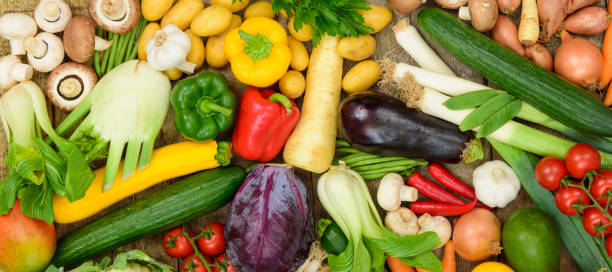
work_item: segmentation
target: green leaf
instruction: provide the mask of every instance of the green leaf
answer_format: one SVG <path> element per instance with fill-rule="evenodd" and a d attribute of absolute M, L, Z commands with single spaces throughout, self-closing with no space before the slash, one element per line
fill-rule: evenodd
<path fill-rule="evenodd" d="M 17 196 L 17 193 L 21 186 L 24 180 L 13 170 L 9 168 L 9 173 L 5 179 L 0 183 L 0 215 L 6 214 L 10 211 L 14 204 Z"/>
<path fill-rule="evenodd" d="M 118 254 L 115 258 L 115 260 L 111 266 L 105 270 L 118 270 L 120 271 L 126 268 L 129 263 L 138 264 L 146 267 L 150 269 L 150 271 L 157 272 L 169 272 L 173 271 L 173 268 L 169 266 L 159 262 L 150 257 L 145 253 L 139 250 L 132 250 L 127 252 Z"/>
<path fill-rule="evenodd" d="M 9 151 L 6 160 L 7 167 L 14 169 L 23 178 L 35 184 L 40 185 L 44 179 L 44 168 L 42 156 L 39 150 L 32 148 L 22 146 L 14 143 L 9 143 Z"/>
<path fill-rule="evenodd" d="M 412 235 L 400 236 L 385 229 L 384 233 L 384 238 L 380 239 L 366 238 L 379 249 L 391 256 L 396 257 L 411 257 L 416 256 L 424 252 L 430 251 L 437 246 L 441 244 L 441 242 L 438 236 L 435 232 L 427 232 L 417 235 Z"/>
<path fill-rule="evenodd" d="M 94 174 L 91 170 L 84 156 L 76 146 L 72 145 L 66 145 L 70 148 L 67 159 L 67 166 L 65 184 L 65 190 L 67 199 L 71 202 L 78 200 L 84 197 L 87 190 L 95 178 Z"/>
<path fill-rule="evenodd" d="M 245 46 L 244 51 L 253 61 L 258 61 L 268 57 L 270 53 L 273 46 L 269 39 L 264 36 L 260 34 L 254 35 L 248 33 L 242 30 L 239 30 L 239 34 L 242 40 L 246 42 Z"/>
<path fill-rule="evenodd" d="M 435 256 L 433 252 L 429 251 L 413 257 L 402 257 L 398 259 L 404 263 L 414 267 L 426 269 L 432 272 L 442 272 L 442 265 L 440 260 Z"/>
<path fill-rule="evenodd" d="M 514 97 L 510 95 L 506 94 L 500 94 L 490 99 L 468 115 L 461 123 L 459 127 L 461 131 L 466 131 L 477 127 L 485 122 L 488 118 L 507 104 L 513 101 Z"/>
<path fill-rule="evenodd" d="M 53 189 L 46 183 L 39 185 L 30 184 L 18 191 L 18 196 L 21 201 L 20 204 L 21 211 L 24 215 L 44 221 L 51 225 L 53 222 L 54 217 L 53 212 L 53 203 L 52 199 L 53 195 Z"/>
<path fill-rule="evenodd" d="M 485 137 L 492 133 L 514 118 L 521 110 L 522 104 L 520 100 L 514 100 L 489 117 L 482 125 L 476 135 L 478 138 Z"/>
<path fill-rule="evenodd" d="M 59 155 L 44 141 L 38 138 L 37 137 L 34 141 L 41 153 L 44 161 L 44 168 L 45 176 L 47 180 L 50 184 L 53 189 L 58 195 L 65 196 L 65 173 L 67 168 L 65 160 Z"/>
<path fill-rule="evenodd" d="M 59 268 L 53 265 L 51 265 L 44 271 L 47 272 L 64 272 L 64 268 L 62 267 Z"/>
<path fill-rule="evenodd" d="M 325 230 L 332 222 L 330 219 L 324 218 L 322 218 L 317 221 L 317 229 L 318 237 L 322 237 L 323 234 Z"/>
<path fill-rule="evenodd" d="M 332 271 L 345 272 L 370 272 L 371 265 L 370 258 L 369 254 L 367 249 L 361 240 L 357 246 L 357 252 L 355 252 L 355 246 L 353 240 L 349 240 L 346 250 L 339 255 L 329 254 L 328 258 L 328 262 Z"/>
<path fill-rule="evenodd" d="M 93 261 L 89 261 L 82 264 L 76 268 L 72 270 L 68 271 L 69 272 L 98 272 L 104 270 L 102 269 L 104 268 L 99 265 L 94 264 L 94 262 Z"/>
<path fill-rule="evenodd" d="M 476 107 L 484 103 L 497 95 L 504 93 L 503 91 L 491 89 L 487 89 L 483 90 L 475 91 L 462 94 L 448 99 L 442 104 L 451 110 L 461 110 Z"/>

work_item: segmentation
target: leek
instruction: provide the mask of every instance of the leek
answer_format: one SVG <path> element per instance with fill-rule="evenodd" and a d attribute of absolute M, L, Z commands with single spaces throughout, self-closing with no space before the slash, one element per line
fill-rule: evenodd
<path fill-rule="evenodd" d="M 149 165 L 155 140 L 162 126 L 169 108 L 169 95 L 171 87 L 169 79 L 162 73 L 152 68 L 145 62 L 135 60 L 121 64 L 106 74 L 96 85 L 88 97 L 57 127 L 56 132 L 60 135 L 64 135 L 82 120 L 81 124 L 76 129 L 69 140 L 77 145 L 86 156 L 89 162 L 102 158 L 107 157 L 105 175 L 103 185 L 103 191 L 110 189 L 118 173 L 123 152 L 127 144 L 127 148 L 121 176 L 125 180 L 135 172 L 138 165 L 140 171 Z"/>
<path fill-rule="evenodd" d="M 385 253 L 399 259 L 409 265 L 437 272 L 442 272 L 441 263 L 431 250 L 441 243 L 436 233 L 428 232 L 418 235 L 399 236 L 385 228 L 373 202 L 364 180 L 360 175 L 340 162 L 340 166 L 332 166 L 329 171 L 320 177 L 317 187 L 317 193 L 322 205 L 342 230 L 349 242 L 345 251 L 338 255 L 329 254 L 328 261 L 332 271 L 348 271 L 359 272 L 384 271 Z"/>

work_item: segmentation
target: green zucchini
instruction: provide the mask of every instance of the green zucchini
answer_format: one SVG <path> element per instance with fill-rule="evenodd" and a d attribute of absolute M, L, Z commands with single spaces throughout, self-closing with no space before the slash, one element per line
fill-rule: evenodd
<path fill-rule="evenodd" d="M 612 111 L 595 98 L 576 85 L 564 79 L 549 71 L 538 66 L 492 40 L 445 11 L 435 8 L 425 8 L 418 15 L 418 23 L 421 29 L 428 37 L 441 46 L 458 59 L 511 94 L 530 104 L 554 119 L 567 126 L 583 132 L 604 136 L 612 136 Z"/>
<path fill-rule="evenodd" d="M 220 208 L 232 200 L 235 193 L 244 181 L 246 174 L 242 167 L 230 166 L 204 171 L 190 176 L 148 196 L 134 202 L 70 233 L 58 241 L 56 250 L 52 263 L 58 267 L 72 267 L 148 235 L 160 233 L 214 211 Z"/>

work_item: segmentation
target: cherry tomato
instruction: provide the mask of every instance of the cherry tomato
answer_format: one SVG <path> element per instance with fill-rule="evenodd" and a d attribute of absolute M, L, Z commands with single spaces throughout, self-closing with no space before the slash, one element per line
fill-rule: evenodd
<path fill-rule="evenodd" d="M 608 190 L 612 190 L 612 170 L 602 170 L 595 176 L 593 184 L 591 185 L 590 192 L 594 198 L 598 200 L 598 203 L 604 207 L 607 203 L 608 198 L 604 196 Z"/>
<path fill-rule="evenodd" d="M 567 215 L 572 216 L 577 215 L 576 210 L 573 205 L 579 202 L 584 205 L 588 205 L 590 203 L 590 199 L 586 193 L 582 189 L 574 187 L 568 186 L 561 186 L 559 190 L 555 193 L 555 201 L 558 208 L 561 212 Z"/>
<path fill-rule="evenodd" d="M 177 227 L 167 232 L 163 240 L 163 247 L 167 255 L 171 257 L 177 258 L 181 258 L 185 257 L 194 252 L 194 250 L 188 239 L 184 234 L 179 236 L 180 233 L 183 232 L 183 227 Z M 191 230 L 188 231 L 193 235 Z"/>
<path fill-rule="evenodd" d="M 225 253 L 221 254 L 222 255 L 217 256 L 215 262 L 214 260 L 214 264 L 218 265 L 220 265 L 212 269 L 213 271 L 214 272 L 223 272 L 221 271 L 228 272 L 236 272 L 236 270 L 231 264 Z"/>
<path fill-rule="evenodd" d="M 595 148 L 588 144 L 584 143 L 578 143 L 569 149 L 566 155 L 565 162 L 568 171 L 573 177 L 581 179 L 584 178 L 586 172 L 590 170 L 596 171 L 599 170 L 601 163 L 601 157 L 599 153 Z"/>
<path fill-rule="evenodd" d="M 180 268 L 180 272 L 208 272 L 208 271 L 202 260 L 198 257 L 197 256 L 196 258 L 194 253 L 193 253 L 183 260 Z M 209 256 L 203 255 L 206 261 L 210 264 L 212 264 L 212 261 Z M 211 270 L 213 269 L 211 266 Z"/>
<path fill-rule="evenodd" d="M 602 226 L 610 223 L 610 221 L 602 211 L 595 207 L 591 207 L 586 209 L 585 208 L 582 220 L 583 226 L 587 232 L 593 236 L 601 237 L 601 232 L 596 231 L 602 228 L 598 226 Z M 612 225 L 608 225 L 603 231 L 604 236 L 608 235 L 612 230 Z"/>
<path fill-rule="evenodd" d="M 605 240 L 605 245 L 606 251 L 608 255 L 608 256 L 612 257 L 612 235 L 608 235 Z"/>
<path fill-rule="evenodd" d="M 567 171 L 564 163 L 561 159 L 554 157 L 545 157 L 539 161 L 535 168 L 535 173 L 536 179 L 541 186 L 546 189 L 551 190 L 555 190 L 559 188 L 561 180 L 567 175 Z"/>
<path fill-rule="evenodd" d="M 204 237 L 197 240 L 198 246 L 202 252 L 208 255 L 216 255 L 221 253 L 225 250 L 224 229 L 224 224 L 217 222 L 213 222 L 208 225 L 204 227 L 204 231 L 198 236 L 207 235 Z"/>

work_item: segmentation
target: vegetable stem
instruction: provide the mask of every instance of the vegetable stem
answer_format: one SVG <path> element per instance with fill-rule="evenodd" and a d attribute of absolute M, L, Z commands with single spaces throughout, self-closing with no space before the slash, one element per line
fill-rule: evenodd
<path fill-rule="evenodd" d="M 134 173 L 138 163 L 138 159 L 140 154 L 141 146 L 142 143 L 137 140 L 129 140 L 128 143 L 124 163 L 122 173 L 122 179 L 124 180 L 130 177 Z"/>
<path fill-rule="evenodd" d="M 109 154 L 107 160 L 106 168 L 102 191 L 104 192 L 111 188 L 117 175 L 117 173 L 123 152 L 125 144 L 125 142 L 118 139 L 116 139 L 112 141 L 111 140 L 110 145 Z"/>

